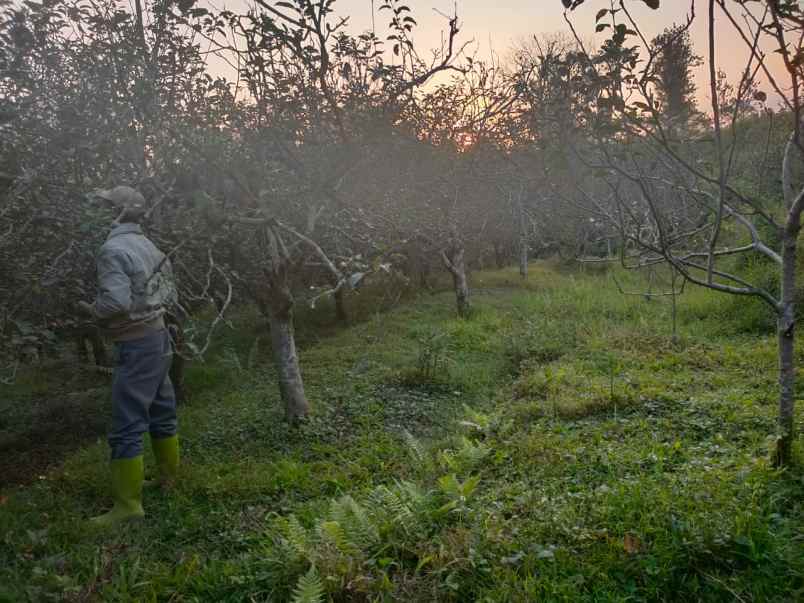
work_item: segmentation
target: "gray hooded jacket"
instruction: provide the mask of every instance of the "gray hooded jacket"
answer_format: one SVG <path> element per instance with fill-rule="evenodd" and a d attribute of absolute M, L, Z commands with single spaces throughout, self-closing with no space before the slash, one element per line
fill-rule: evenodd
<path fill-rule="evenodd" d="M 151 331 L 164 328 L 163 315 L 168 307 L 177 302 L 177 294 L 170 260 L 143 234 L 139 224 L 125 223 L 113 228 L 99 252 L 97 259 L 98 294 L 93 305 L 94 312 L 106 332 L 115 340 L 129 340 L 147 335 Z"/>

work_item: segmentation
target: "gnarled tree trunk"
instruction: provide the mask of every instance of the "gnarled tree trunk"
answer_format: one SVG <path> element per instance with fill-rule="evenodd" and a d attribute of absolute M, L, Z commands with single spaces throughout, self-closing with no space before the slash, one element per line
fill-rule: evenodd
<path fill-rule="evenodd" d="M 280 392 L 285 408 L 285 416 L 289 422 L 294 423 L 305 418 L 309 414 L 310 406 L 306 397 L 296 348 L 293 325 L 292 303 L 283 307 L 272 304 L 269 317 L 273 358 L 277 370 Z"/>
<path fill-rule="evenodd" d="M 293 309 L 294 301 L 289 282 L 289 271 L 291 264 L 291 258 L 280 233 L 280 224 L 275 220 L 271 220 L 263 230 L 263 243 L 269 259 L 264 271 L 266 281 L 257 294 L 263 301 L 262 306 L 268 310 L 273 359 L 277 372 L 281 398 L 284 404 L 286 421 L 295 423 L 306 418 L 310 410 L 310 406 L 306 397 L 296 348 L 293 324 Z"/>
<path fill-rule="evenodd" d="M 453 280 L 453 284 L 456 297 L 457 310 L 460 317 L 464 317 L 468 316 L 470 309 L 470 294 L 465 266 L 465 250 L 463 246 L 459 244 L 455 244 L 445 251 L 442 251 L 442 259 Z"/>

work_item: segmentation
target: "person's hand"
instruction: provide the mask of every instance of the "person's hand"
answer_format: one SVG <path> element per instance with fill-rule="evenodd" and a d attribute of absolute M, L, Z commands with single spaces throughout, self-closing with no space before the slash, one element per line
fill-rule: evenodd
<path fill-rule="evenodd" d="M 95 316 L 94 308 L 93 305 L 85 301 L 80 301 L 77 305 L 80 310 L 84 313 L 90 316 Z"/>

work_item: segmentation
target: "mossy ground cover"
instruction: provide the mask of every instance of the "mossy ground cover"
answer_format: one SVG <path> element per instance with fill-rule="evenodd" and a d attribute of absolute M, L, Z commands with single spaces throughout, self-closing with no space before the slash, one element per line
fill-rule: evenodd
<path fill-rule="evenodd" d="M 190 369 L 191 402 L 181 409 L 184 479 L 173 493 L 146 492 L 147 519 L 109 534 L 90 530 L 84 520 L 108 503 L 105 444 L 100 441 L 69 454 L 64 463 L 28 485 L 4 491 L 0 504 L 0 601 L 284 601 L 288 600 L 483 601 L 792 601 L 804 599 L 804 478 L 799 437 L 794 468 L 776 472 L 766 461 L 775 428 L 775 337 L 747 318 L 761 315 L 746 301 L 742 307 L 717 294 L 689 288 L 679 302 L 679 339 L 671 340 L 669 305 L 663 300 L 620 295 L 606 273 L 585 274 L 536 263 L 524 284 L 513 271 L 475 273 L 474 315 L 459 321 L 450 292 L 426 293 L 390 312 L 370 314 L 346 329 L 300 327 L 302 367 L 315 414 L 299 429 L 284 425 L 261 319 L 244 312 L 207 362 Z M 619 280 L 637 290 L 639 276 L 622 274 Z M 366 293 L 360 307 L 372 307 Z"/>

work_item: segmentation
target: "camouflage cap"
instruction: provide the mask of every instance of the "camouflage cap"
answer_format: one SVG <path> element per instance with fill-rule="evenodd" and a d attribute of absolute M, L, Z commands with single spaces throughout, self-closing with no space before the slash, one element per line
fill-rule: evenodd
<path fill-rule="evenodd" d="M 145 200 L 142 194 L 132 187 L 122 185 L 109 189 L 104 189 L 95 191 L 95 195 L 114 204 L 117 207 L 121 209 L 128 209 L 145 211 Z"/>
<path fill-rule="evenodd" d="M 139 222 L 146 214 L 146 203 L 142 194 L 132 187 L 122 185 L 109 189 L 95 191 L 94 195 L 109 202 L 122 211 L 115 222 Z"/>

